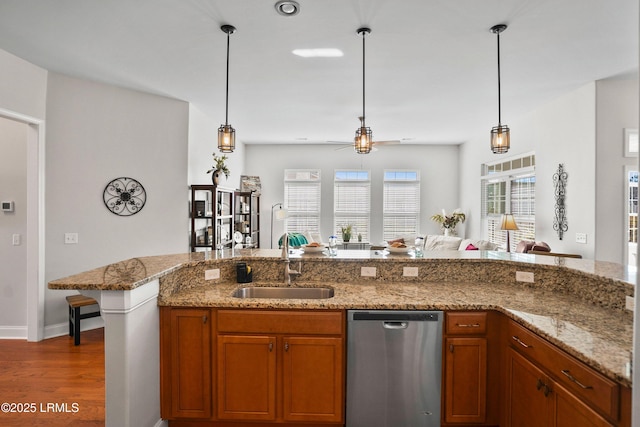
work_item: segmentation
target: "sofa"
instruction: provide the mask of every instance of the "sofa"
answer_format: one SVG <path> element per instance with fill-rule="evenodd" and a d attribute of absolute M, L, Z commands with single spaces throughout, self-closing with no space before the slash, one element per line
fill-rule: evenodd
<path fill-rule="evenodd" d="M 460 237 L 440 235 L 427 235 L 423 237 L 425 241 L 424 249 L 425 251 L 452 250 L 458 250 L 462 251 L 469 250 L 498 250 L 499 246 L 486 240 L 470 239 L 464 239 Z M 390 244 L 396 241 L 400 241 L 405 243 L 409 246 L 413 246 L 416 237 L 407 236 L 403 236 L 386 242 Z"/>

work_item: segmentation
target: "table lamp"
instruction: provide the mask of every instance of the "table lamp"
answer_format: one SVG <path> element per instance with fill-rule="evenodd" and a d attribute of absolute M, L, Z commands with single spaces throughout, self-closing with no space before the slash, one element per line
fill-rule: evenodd
<path fill-rule="evenodd" d="M 514 217 L 512 214 L 505 214 L 502 216 L 502 220 L 500 229 L 506 231 L 507 235 L 507 246 L 506 251 L 510 253 L 510 230 L 519 230 Z"/>

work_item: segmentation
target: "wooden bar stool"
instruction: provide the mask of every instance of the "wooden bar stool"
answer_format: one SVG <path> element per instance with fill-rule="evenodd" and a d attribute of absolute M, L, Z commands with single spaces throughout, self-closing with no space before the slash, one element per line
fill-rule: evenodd
<path fill-rule="evenodd" d="M 72 295 L 65 297 L 69 305 L 69 336 L 74 337 L 74 345 L 80 345 L 80 323 L 81 319 L 96 317 L 100 316 L 100 310 L 96 311 L 80 314 L 81 307 L 86 306 L 97 305 L 97 301 L 93 298 L 82 295 Z"/>

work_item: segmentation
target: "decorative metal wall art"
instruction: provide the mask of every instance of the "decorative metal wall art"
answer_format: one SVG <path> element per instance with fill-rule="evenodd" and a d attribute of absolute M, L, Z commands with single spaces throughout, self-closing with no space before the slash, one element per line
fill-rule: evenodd
<path fill-rule="evenodd" d="M 146 202 L 146 192 L 141 183 L 134 179 L 126 177 L 121 177 L 115 179 L 108 183 L 104 190 L 103 199 L 106 207 L 113 213 L 120 216 L 130 216 L 139 212 L 144 206 Z"/>
<path fill-rule="evenodd" d="M 553 176 L 553 180 L 555 189 L 555 198 L 556 202 L 555 207 L 555 214 L 553 228 L 558 233 L 559 240 L 563 240 L 563 235 L 568 229 L 565 204 L 566 192 L 566 186 L 568 175 L 564 168 L 564 164 L 559 164 L 557 171 Z"/>

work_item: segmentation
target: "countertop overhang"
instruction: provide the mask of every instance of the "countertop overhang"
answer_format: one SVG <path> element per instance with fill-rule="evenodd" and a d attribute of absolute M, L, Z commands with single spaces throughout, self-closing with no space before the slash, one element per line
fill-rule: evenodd
<path fill-rule="evenodd" d="M 157 279 L 160 283 L 159 305 L 170 306 L 283 309 L 375 309 L 496 310 L 527 327 L 608 377 L 630 387 L 633 332 L 633 317 L 620 300 L 634 293 L 635 271 L 618 264 L 586 260 L 498 252 L 472 251 L 449 251 L 427 252 L 423 258 L 370 251 L 341 251 L 338 257 L 306 255 L 294 250 L 290 257 L 292 263 L 302 262 L 302 275 L 294 280 L 291 286 L 329 286 L 336 292 L 333 298 L 316 300 L 241 299 L 232 297 L 233 290 L 243 286 L 283 286 L 280 250 L 263 250 L 219 251 L 134 258 L 50 282 L 49 289 L 120 291 L 132 290 Z M 235 266 L 237 262 L 245 262 L 255 266 L 254 283 L 240 284 L 235 281 Z M 515 271 L 534 272 L 536 279 L 534 283 L 524 283 L 515 281 Z M 359 267 L 377 266 L 379 272 L 375 278 L 360 278 Z M 204 270 L 220 267 L 221 279 L 204 281 Z M 401 273 L 406 266 L 419 267 L 419 277 L 404 277 Z"/>

